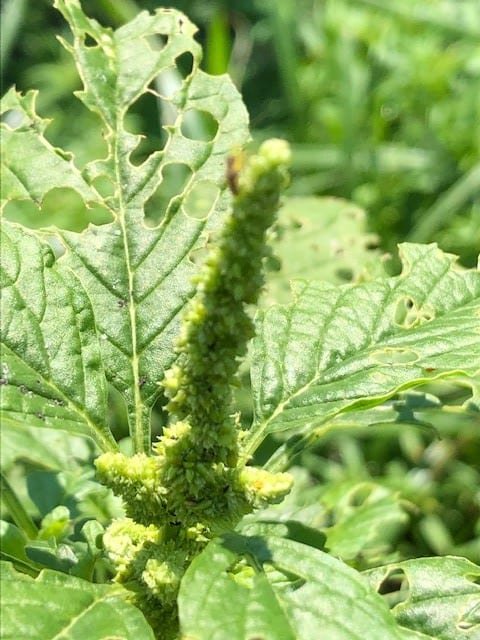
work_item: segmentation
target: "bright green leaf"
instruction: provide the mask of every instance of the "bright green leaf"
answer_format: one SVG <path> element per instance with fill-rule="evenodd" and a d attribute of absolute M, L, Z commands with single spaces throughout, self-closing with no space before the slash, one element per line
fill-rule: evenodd
<path fill-rule="evenodd" d="M 246 537 L 230 534 L 210 544 L 203 553 L 194 560 L 182 582 L 179 599 L 181 629 L 185 636 L 201 640 L 242 640 L 259 637 L 265 640 L 291 640 L 320 637 L 324 640 L 357 640 L 361 638 L 388 640 L 422 637 L 406 631 L 397 625 L 380 596 L 370 589 L 360 574 L 336 559 L 319 550 L 294 541 L 275 536 L 264 538 L 256 536 Z"/>
<path fill-rule="evenodd" d="M 19 226 L 4 222 L 1 235 L 2 259 L 1 335 L 2 339 L 2 408 L 5 421 L 17 424 L 28 422 L 31 426 L 52 427 L 66 430 L 72 433 L 90 436 L 104 450 L 113 449 L 115 444 L 106 424 L 106 385 L 90 301 L 79 281 L 71 271 L 59 266 L 49 245 Z"/>
<path fill-rule="evenodd" d="M 436 640 L 475 640 L 480 637 L 480 567 L 463 558 L 449 556 L 445 557 L 420 558 L 392 564 L 365 572 L 373 587 L 378 590 L 383 583 L 390 582 L 389 597 L 398 594 L 400 602 L 393 607 L 392 611 L 400 625 L 423 633 Z M 395 583 L 398 589 L 391 589 Z"/>
<path fill-rule="evenodd" d="M 126 601 L 124 593 L 117 587 L 94 584 L 63 574 L 47 570 L 42 571 L 36 580 L 22 574 L 15 572 L 8 563 L 2 563 L 2 603 L 1 636 L 3 640 L 52 640 L 60 637 L 65 640 L 104 640 L 117 637 L 123 640 L 154 640 L 153 633 L 140 611 Z"/>
<path fill-rule="evenodd" d="M 256 418 L 248 450 L 253 451 L 267 433 L 295 428 L 309 433 L 343 412 L 379 405 L 399 391 L 425 383 L 433 379 L 460 373 L 473 376 L 480 370 L 480 271 L 464 271 L 457 267 L 453 256 L 443 253 L 434 245 L 406 245 L 400 245 L 403 271 L 398 277 L 375 280 L 364 284 L 337 286 L 325 283 L 296 282 L 294 289 L 295 301 L 288 306 L 275 306 L 259 315 L 258 336 L 254 342 L 252 373 Z"/>

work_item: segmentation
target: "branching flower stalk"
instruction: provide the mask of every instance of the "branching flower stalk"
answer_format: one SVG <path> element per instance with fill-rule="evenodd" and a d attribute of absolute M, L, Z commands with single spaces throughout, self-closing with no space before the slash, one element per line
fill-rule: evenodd
<path fill-rule="evenodd" d="M 253 325 L 246 307 L 256 302 L 263 283 L 262 264 L 267 252 L 265 235 L 275 218 L 282 190 L 286 184 L 290 152 L 285 142 L 271 139 L 262 145 L 258 154 L 249 158 L 240 174 L 234 176 L 234 194 L 232 210 L 196 281 L 197 289 L 184 315 L 181 331 L 176 344 L 177 360 L 166 373 L 161 384 L 168 399 L 169 424 L 153 447 L 153 455 L 138 454 L 128 457 L 120 453 L 104 453 L 96 462 L 99 478 L 124 500 L 127 517 L 113 522 L 104 536 L 105 548 L 116 569 L 116 580 L 130 589 L 136 602 L 143 610 L 161 638 L 175 637 L 177 632 L 176 599 L 180 581 L 189 563 L 212 537 L 234 527 L 242 516 L 260 505 L 280 501 L 290 490 L 292 477 L 284 473 L 272 473 L 243 464 L 240 454 L 242 433 L 232 412 L 232 387 L 241 357 L 245 354 L 248 340 L 253 336 Z"/>

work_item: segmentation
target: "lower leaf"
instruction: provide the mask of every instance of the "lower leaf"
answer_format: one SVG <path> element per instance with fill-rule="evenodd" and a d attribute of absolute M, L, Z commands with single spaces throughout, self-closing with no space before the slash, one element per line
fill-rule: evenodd
<path fill-rule="evenodd" d="M 441 640 L 477 640 L 480 636 L 480 567 L 463 558 L 450 556 L 442 557 L 420 558 L 392 564 L 365 572 L 370 582 L 375 589 L 389 592 L 388 597 L 397 601 L 391 610 L 398 622 L 404 626 L 423 633 L 429 637 Z"/>
<path fill-rule="evenodd" d="M 118 587 L 95 584 L 57 572 L 44 569 L 36 580 L 16 572 L 10 563 L 2 562 L 2 575 L 1 579 L 2 599 L 1 636 L 2 640 L 52 640 L 60 637 L 64 640 L 101 640 L 117 637 L 123 640 L 154 640 L 153 632 L 139 610 L 125 601 L 125 597 Z"/>
<path fill-rule="evenodd" d="M 368 586 L 362 575 L 335 558 L 317 549 L 295 541 L 275 536 L 265 537 L 228 534 L 212 543 L 195 559 L 186 573 L 181 586 L 179 598 L 179 611 L 181 627 L 184 636 L 198 640 L 291 640 L 320 637 L 324 640 L 356 640 L 360 638 L 371 640 L 402 640 L 425 637 L 400 627 L 378 594 Z"/>

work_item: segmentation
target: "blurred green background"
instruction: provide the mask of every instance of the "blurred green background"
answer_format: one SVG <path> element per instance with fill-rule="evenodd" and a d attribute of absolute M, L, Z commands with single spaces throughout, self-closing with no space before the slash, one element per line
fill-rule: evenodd
<path fill-rule="evenodd" d="M 168 4 L 184 11 L 199 27 L 198 37 L 204 47 L 203 69 L 214 74 L 229 72 L 247 103 L 255 142 L 274 135 L 289 139 L 293 149 L 292 195 L 332 195 L 350 199 L 366 210 L 369 230 L 379 235 L 383 250 L 394 251 L 397 241 L 437 241 L 443 249 L 459 254 L 463 265 L 474 266 L 480 246 L 480 0 L 171 0 Z M 387 426 L 367 427 L 361 424 L 344 435 L 328 437 L 297 460 L 297 489 L 284 507 L 305 523 L 330 528 L 329 547 L 357 567 L 375 566 L 376 561 L 420 555 L 458 553 L 480 562 L 480 449 L 478 400 L 468 415 L 460 415 L 460 405 L 471 393 L 447 384 L 432 391 L 449 405 L 448 410 L 420 409 L 412 416 L 413 427 L 392 422 Z M 47 135 L 53 143 L 74 152 L 79 166 L 105 153 L 98 122 L 71 93 L 81 87 L 70 56 L 55 38 L 56 34 L 70 35 L 61 17 L 48 0 L 2 0 L 1 56 L 3 92 L 14 83 L 21 90 L 39 88 L 38 111 L 53 120 Z M 29 203 L 10 203 L 6 215 L 35 227 L 52 224 L 80 231 L 89 221 L 101 222 L 107 219 L 101 210 L 85 211 L 78 196 L 69 191 L 54 190 L 46 198 L 41 216 Z M 146 135 L 136 160 L 162 145 L 162 111 L 155 99 L 141 99 L 128 114 L 130 130 Z M 82 0 L 86 13 L 115 28 L 145 9 L 161 6 L 153 0 Z M 17 433 L 6 432 L 8 463 L 32 449 L 33 429 L 21 450 Z M 167 179 L 166 192 L 153 202 L 147 214 L 153 218 L 183 178 L 174 174 Z M 112 396 L 112 418 L 119 438 L 127 434 L 123 404 Z M 239 402 L 248 424 L 249 404 L 245 383 Z M 165 419 L 159 410 L 153 414 L 154 430 L 158 433 Z M 359 521 L 367 524 L 360 536 Z"/>
<path fill-rule="evenodd" d="M 198 36 L 205 49 L 203 68 L 213 74 L 229 72 L 243 95 L 251 117 L 253 138 L 257 140 L 274 135 L 287 138 L 294 148 L 292 194 L 326 194 L 349 198 L 367 210 L 370 229 L 380 234 L 383 248 L 392 251 L 398 241 L 438 241 L 442 249 L 459 254 L 464 264 L 474 265 L 480 246 L 480 8 L 478 0 L 215 0 L 172 0 L 167 4 L 182 10 L 200 27 Z M 40 88 L 39 113 L 54 119 L 48 133 L 53 142 L 74 151 L 80 165 L 104 151 L 95 120 L 71 94 L 81 86 L 70 58 L 53 36 L 68 32 L 62 19 L 47 0 L 3 0 L 1 52 L 3 91 L 15 83 L 19 89 Z M 26 205 L 12 205 L 9 214 L 35 226 L 51 223 L 81 229 L 85 224 L 85 215 L 71 193 L 54 193 L 45 201 L 42 219 Z M 161 4 L 154 0 L 82 0 L 85 11 L 103 23 L 117 28 L 141 9 L 152 10 Z M 141 150 L 144 154 L 162 143 L 159 114 L 154 100 L 143 100 L 130 115 L 131 128 L 148 136 Z M 91 211 L 88 219 L 102 221 L 102 211 Z M 170 189 L 175 190 L 175 176 Z"/>

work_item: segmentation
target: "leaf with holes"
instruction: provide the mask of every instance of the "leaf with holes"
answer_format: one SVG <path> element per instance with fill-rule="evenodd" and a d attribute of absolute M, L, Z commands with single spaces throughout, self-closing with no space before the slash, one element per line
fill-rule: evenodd
<path fill-rule="evenodd" d="M 480 369 L 480 271 L 457 268 L 454 256 L 442 253 L 435 245 L 403 244 L 400 253 L 404 268 L 400 276 L 354 285 L 335 286 L 331 284 L 299 281 L 293 285 L 294 302 L 285 306 L 275 306 L 259 314 L 258 335 L 254 342 L 252 374 L 256 419 L 247 449 L 252 452 L 268 433 L 296 428 L 311 437 L 315 430 L 342 413 L 379 405 L 399 391 L 439 378 L 456 374 L 475 375 Z"/>
<path fill-rule="evenodd" d="M 154 640 L 153 633 L 140 611 L 126 601 L 125 593 L 117 587 L 95 584 L 57 572 L 44 570 L 35 580 L 23 574 L 15 572 L 9 563 L 2 562 L 2 599 L 4 607 L 1 624 L 1 638 L 8 639 L 51 640 L 61 637 L 70 640 L 89 638 L 89 640 L 103 640 L 107 638 L 137 639 Z"/>
<path fill-rule="evenodd" d="M 431 558 L 420 558 L 392 564 L 365 572 L 372 586 L 377 590 L 382 589 L 394 603 L 392 612 L 400 625 L 425 634 L 429 637 L 441 640 L 474 640 L 480 636 L 480 567 L 463 558 L 455 557 L 433 557 Z"/>
<path fill-rule="evenodd" d="M 281 537 L 248 537 L 230 534 L 210 544 L 202 554 L 193 561 L 182 582 L 179 599 L 181 629 L 184 635 L 199 640 L 241 640 L 259 638 L 266 640 L 291 640 L 317 637 L 320 629 L 322 637 L 338 640 L 350 640 L 363 637 L 372 640 L 421 638 L 421 636 L 401 628 L 389 613 L 387 607 L 360 574 L 338 560 L 315 548 Z"/>
<path fill-rule="evenodd" d="M 196 29 L 184 15 L 174 10 L 159 9 L 152 15 L 142 11 L 133 21 L 113 32 L 84 16 L 78 0 L 58 0 L 54 3 L 67 20 L 73 33 L 73 45 L 62 41 L 75 60 L 85 88 L 78 95 L 86 107 L 100 116 L 108 149 L 107 157 L 90 163 L 81 174 L 66 154 L 50 145 L 43 136 L 47 122 L 35 114 L 33 93 L 23 97 L 10 92 L 2 109 L 16 115 L 4 127 L 7 137 L 4 153 L 4 171 L 7 178 L 6 198 L 28 198 L 38 204 L 50 189 L 61 186 L 75 189 L 89 206 L 93 202 L 106 208 L 114 219 L 111 223 L 87 228 L 83 233 L 58 232 L 66 250 L 60 261 L 62 273 L 72 270 L 88 291 L 100 340 L 102 357 L 108 380 L 126 399 L 131 430 L 136 451 L 150 450 L 150 410 L 159 394 L 158 383 L 174 358 L 173 341 L 178 332 L 181 312 L 193 292 L 192 275 L 199 269 L 191 257 L 195 250 L 205 244 L 211 232 L 219 226 L 232 198 L 225 184 L 225 155 L 232 149 L 243 144 L 248 136 L 246 111 L 239 95 L 229 78 L 209 76 L 199 69 L 201 50 L 193 37 Z M 143 94 L 154 92 L 161 109 L 175 115 L 165 130 L 167 140 L 164 147 L 155 151 L 138 166 L 130 158 L 142 138 L 127 131 L 125 121 L 129 110 Z M 180 164 L 189 178 L 159 215 L 159 225 L 149 228 L 144 221 L 144 207 L 163 183 L 165 175 Z M 161 95 L 155 90 L 154 79 L 175 72 L 179 59 L 186 55 L 192 58 L 193 68 L 171 94 Z M 192 122 L 203 120 L 210 128 L 207 135 L 192 133 Z M 110 184 L 108 195 L 100 195 L 100 184 Z"/>
<path fill-rule="evenodd" d="M 297 278 L 324 280 L 329 282 L 342 283 L 357 279 L 382 264 L 378 251 L 375 250 L 378 240 L 375 235 L 367 233 L 365 212 L 348 201 L 337 198 L 301 197 L 291 197 L 286 200 L 279 213 L 279 221 L 271 242 L 275 257 L 279 263 L 279 269 L 269 273 L 264 303 L 279 302 L 288 302 L 290 295 L 289 281 Z"/>

